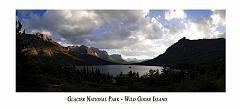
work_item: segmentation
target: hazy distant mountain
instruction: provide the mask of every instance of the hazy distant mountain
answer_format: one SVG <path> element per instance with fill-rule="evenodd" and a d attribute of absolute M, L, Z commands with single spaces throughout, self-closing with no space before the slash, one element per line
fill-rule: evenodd
<path fill-rule="evenodd" d="M 196 64 L 215 63 L 225 62 L 225 40 L 224 38 L 214 39 L 207 39 L 191 40 L 187 39 L 184 37 L 174 44 L 169 47 L 166 51 L 166 52 L 162 54 L 151 60 L 140 63 L 138 64 L 149 65 L 166 65 L 185 64 Z"/>
<path fill-rule="evenodd" d="M 110 54 L 110 59 L 114 61 L 115 62 L 124 64 L 128 62 L 124 60 L 123 60 L 121 55 L 117 54 L 112 54 L 111 56 Z"/>
<path fill-rule="evenodd" d="M 140 63 L 141 62 L 151 60 L 149 59 L 142 59 L 132 58 L 128 58 L 125 60 L 129 63 Z"/>

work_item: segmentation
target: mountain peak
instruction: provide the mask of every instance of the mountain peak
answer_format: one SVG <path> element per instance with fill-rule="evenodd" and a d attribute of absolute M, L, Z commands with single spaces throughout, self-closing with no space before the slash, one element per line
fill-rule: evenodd
<path fill-rule="evenodd" d="M 123 57 L 119 54 L 114 54 L 110 55 L 110 56 L 122 58 Z"/>
<path fill-rule="evenodd" d="M 188 38 L 184 37 L 179 40 L 186 40 Z"/>
<path fill-rule="evenodd" d="M 49 36 L 47 34 L 37 33 L 34 35 L 44 41 L 51 41 L 53 39 L 49 38 Z"/>
<path fill-rule="evenodd" d="M 177 41 L 179 42 L 184 41 L 188 41 L 190 40 L 185 37 L 184 37 L 179 40 Z"/>

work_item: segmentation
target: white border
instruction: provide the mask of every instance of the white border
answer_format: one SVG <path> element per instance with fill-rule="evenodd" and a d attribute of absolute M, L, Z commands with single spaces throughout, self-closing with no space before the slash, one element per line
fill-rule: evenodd
<path fill-rule="evenodd" d="M 204 107 L 206 108 L 215 107 L 221 108 L 238 107 L 239 100 L 238 99 L 240 90 L 239 85 L 240 72 L 238 70 L 240 43 L 240 31 L 239 27 L 240 23 L 240 15 L 238 11 L 239 9 L 238 3 L 233 0 L 161 0 L 118 0 L 120 1 L 112 0 L 41 0 L 8 0 L 6 1 L 2 1 L 0 9 L 1 17 L 0 28 L 1 32 L 0 36 L 1 40 L 0 45 L 1 50 L 0 57 L 1 68 L 0 83 L 0 107 L 4 107 L 31 108 L 53 107 L 64 108 L 114 108 L 155 108 L 167 108 L 171 107 L 180 108 L 200 108 Z M 227 93 L 16 93 L 15 90 L 15 22 L 15 13 L 16 9 L 226 9 L 226 23 L 226 34 L 227 67 L 226 71 L 227 77 L 227 83 L 226 81 Z M 140 95 L 145 96 L 151 96 L 153 95 L 163 97 L 168 97 L 168 102 L 163 103 L 147 102 L 142 102 L 126 103 L 128 102 L 107 103 L 99 102 L 69 103 L 66 99 L 69 95 L 74 96 L 84 96 L 88 95 L 95 96 L 119 96 L 119 97 L 127 95 L 136 96 Z"/>

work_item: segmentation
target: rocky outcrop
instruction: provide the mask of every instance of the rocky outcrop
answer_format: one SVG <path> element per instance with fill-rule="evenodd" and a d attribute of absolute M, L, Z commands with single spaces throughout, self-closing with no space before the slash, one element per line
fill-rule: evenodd
<path fill-rule="evenodd" d="M 98 57 L 102 59 L 109 60 L 110 58 L 107 52 L 103 50 L 99 50 L 98 48 L 90 47 L 90 51 L 91 50 L 96 52 Z"/>
<path fill-rule="evenodd" d="M 97 56 L 96 57 L 98 56 L 96 52 L 88 48 L 87 46 L 81 45 L 80 47 L 78 46 L 74 46 L 70 47 L 69 51 L 70 49 L 70 53 L 71 52 L 75 54 L 76 54 L 80 55 L 85 54 L 93 56 Z"/>
<path fill-rule="evenodd" d="M 51 57 L 53 55 L 53 51 L 52 53 L 51 49 L 41 49 L 40 51 L 39 49 L 38 55 L 43 56 Z"/>
<path fill-rule="evenodd" d="M 114 62 L 123 64 L 128 63 L 124 60 L 123 60 L 121 55 L 119 54 L 115 54 L 109 55 L 106 51 L 98 49 L 99 48 L 90 47 L 90 49 L 96 52 L 98 57 L 102 59 Z"/>

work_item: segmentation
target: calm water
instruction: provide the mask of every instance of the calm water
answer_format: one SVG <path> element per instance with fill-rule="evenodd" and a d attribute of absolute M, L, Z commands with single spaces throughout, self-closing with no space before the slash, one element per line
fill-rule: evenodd
<path fill-rule="evenodd" d="M 136 72 L 138 72 L 140 76 L 145 74 L 149 72 L 150 69 L 155 70 L 159 69 L 157 70 L 159 70 L 159 74 L 161 72 L 162 68 L 161 66 L 151 66 L 135 65 L 99 65 L 97 66 L 85 66 L 86 67 L 88 67 L 89 71 L 90 69 L 91 71 L 92 67 L 95 69 L 97 68 L 99 69 L 101 73 L 108 73 L 109 71 L 109 74 L 115 76 L 121 73 L 122 71 L 124 75 L 125 74 L 126 74 L 131 71 Z M 83 69 L 84 67 L 84 66 L 76 66 L 78 67 L 76 68 Z"/>

